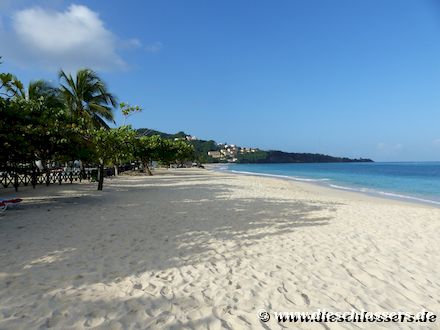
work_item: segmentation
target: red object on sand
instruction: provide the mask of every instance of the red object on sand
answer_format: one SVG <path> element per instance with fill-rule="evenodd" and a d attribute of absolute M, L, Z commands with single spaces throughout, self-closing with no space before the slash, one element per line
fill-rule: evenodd
<path fill-rule="evenodd" d="M 0 199 L 0 212 L 3 211 L 5 211 L 9 203 L 10 204 L 16 204 L 22 201 L 22 199 L 18 198 L 14 198 L 12 199 Z"/>
<path fill-rule="evenodd" d="M 16 199 L 2 200 L 1 201 L 1 202 L 6 203 L 18 203 L 22 201 L 22 199 L 18 198 L 14 198 Z"/>

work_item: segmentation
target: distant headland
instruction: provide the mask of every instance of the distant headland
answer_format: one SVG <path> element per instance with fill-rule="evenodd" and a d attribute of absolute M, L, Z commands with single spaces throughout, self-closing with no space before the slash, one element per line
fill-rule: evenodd
<path fill-rule="evenodd" d="M 138 134 L 147 136 L 158 135 L 164 138 L 179 140 L 185 140 L 194 146 L 196 159 L 201 163 L 314 163 L 373 162 L 373 160 L 364 158 L 354 159 L 343 157 L 336 157 L 322 154 L 310 153 L 294 153 L 275 150 L 263 150 L 256 148 L 251 148 L 241 147 L 234 144 L 218 143 L 213 140 L 202 140 L 197 138 L 182 131 L 172 134 L 166 133 L 151 129 L 145 128 L 141 128 L 137 130 Z"/>

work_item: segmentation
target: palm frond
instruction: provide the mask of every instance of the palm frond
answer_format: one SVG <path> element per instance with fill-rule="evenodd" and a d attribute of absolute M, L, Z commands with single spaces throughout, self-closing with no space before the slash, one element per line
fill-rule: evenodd
<path fill-rule="evenodd" d="M 62 71 L 59 72 L 59 76 L 61 83 L 61 89 L 67 105 L 72 113 L 79 116 L 83 116 L 93 121 L 95 125 L 102 126 L 105 120 L 113 121 L 113 107 L 117 107 L 117 102 L 115 96 L 108 92 L 106 85 L 94 71 L 90 69 L 82 69 L 77 71 L 75 78 Z M 106 123 L 105 126 L 109 127 Z"/>

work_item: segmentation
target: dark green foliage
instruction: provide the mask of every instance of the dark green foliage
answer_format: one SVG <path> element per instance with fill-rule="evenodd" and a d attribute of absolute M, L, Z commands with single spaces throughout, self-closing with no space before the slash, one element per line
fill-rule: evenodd
<path fill-rule="evenodd" d="M 211 163 L 216 161 L 211 157 L 207 155 L 208 151 L 215 151 L 220 150 L 216 142 L 212 140 L 207 141 L 203 140 L 193 140 L 189 141 L 185 141 L 189 144 L 193 146 L 194 150 L 193 159 L 200 163 Z M 141 136 L 151 136 L 156 135 L 168 139 L 172 140 L 176 139 L 185 139 L 189 135 L 182 131 L 175 134 L 170 134 L 161 132 L 153 129 L 141 128 L 142 129 L 137 129 L 137 133 Z"/>
<path fill-rule="evenodd" d="M 153 136 L 144 136 L 137 138 L 134 142 L 134 158 L 140 160 L 142 163 L 145 171 L 150 175 L 153 175 L 149 168 L 149 163 L 154 160 L 158 159 L 161 152 L 160 149 L 162 145 L 162 139 L 158 134 Z"/>
<path fill-rule="evenodd" d="M 42 80 L 32 81 L 26 90 L 22 83 L 13 75 L 9 73 L 0 73 L 0 149 L 0 168 L 9 169 L 26 164 L 32 166 L 36 160 L 41 160 L 43 164 L 52 163 L 62 163 L 77 159 L 89 162 L 96 161 L 99 148 L 93 139 L 94 135 L 90 129 L 93 116 L 110 119 L 112 112 L 108 104 L 114 105 L 113 96 L 106 91 L 105 86 L 91 70 L 83 70 L 78 73 L 75 83 L 71 76 L 63 76 L 73 83 L 70 87 L 64 86 L 63 93 L 57 88 Z M 112 151 L 119 156 L 122 149 L 118 144 Z M 66 97 L 67 93 L 75 91 L 77 99 Z M 88 74 L 85 80 L 79 78 L 84 75 L 80 72 Z M 77 90 L 69 89 L 73 85 Z M 76 108 L 71 108 L 74 101 Z M 87 83 L 94 85 L 86 87 Z"/>
<path fill-rule="evenodd" d="M 157 160 L 162 164 L 168 166 L 172 164 L 182 164 L 186 161 L 192 161 L 194 157 L 194 149 L 190 144 L 185 141 L 181 140 L 172 140 L 168 139 L 160 138 L 160 142 L 157 151 L 157 156 L 155 160 Z"/>
<path fill-rule="evenodd" d="M 173 151 L 174 154 L 175 162 L 179 164 L 183 164 L 187 161 L 193 161 L 195 156 L 195 150 L 192 144 L 182 140 L 172 141 L 172 148 L 174 152 Z"/>
<path fill-rule="evenodd" d="M 17 162 L 30 162 L 33 158 L 33 146 L 30 145 L 29 141 L 31 137 L 28 127 L 28 125 L 32 125 L 31 117 L 27 113 L 26 109 L 21 109 L 20 105 L 7 99 L 0 98 L 0 142 L 1 140 L 0 165 L 3 168 Z"/>
<path fill-rule="evenodd" d="M 315 163 L 338 162 L 373 162 L 369 159 L 351 159 L 347 158 L 335 157 L 327 155 L 320 154 L 304 153 L 290 153 L 279 151 L 268 151 L 266 152 L 260 151 L 257 157 L 247 157 L 253 153 L 245 154 L 247 156 L 243 159 L 238 158 L 240 163 Z"/>
<path fill-rule="evenodd" d="M 175 137 L 175 135 L 171 134 L 164 133 L 156 130 L 145 128 L 140 128 L 142 129 L 137 129 L 136 131 L 139 136 L 154 136 L 156 135 L 163 138 L 167 138 L 170 139 Z"/>
<path fill-rule="evenodd" d="M 237 163 L 255 163 L 260 162 L 266 159 L 267 159 L 268 153 L 269 152 L 257 150 L 256 152 L 243 153 L 239 153 L 237 156 Z"/>
<path fill-rule="evenodd" d="M 133 157 L 135 146 L 134 142 L 135 138 L 135 132 L 128 126 L 122 126 L 122 127 L 111 129 L 102 128 L 91 131 L 92 142 L 94 146 L 95 162 L 99 163 L 98 186 L 98 190 L 102 190 L 103 186 L 104 168 L 105 165 L 113 165 L 116 169 L 121 162 L 125 160 L 131 160 Z"/>
<path fill-rule="evenodd" d="M 213 158 L 207 155 L 208 151 L 215 151 L 220 150 L 215 142 L 216 141 L 211 140 L 207 141 L 201 140 L 194 140 L 188 142 L 193 146 L 194 150 L 194 154 L 195 160 L 196 160 L 200 163 L 209 163 L 214 162 Z"/>
<path fill-rule="evenodd" d="M 103 128 L 92 130 L 91 133 L 92 141 L 94 146 L 96 161 L 102 164 L 112 166 L 116 166 L 125 161 L 133 159 L 133 157 L 135 146 L 134 142 L 136 138 L 135 131 L 128 126 L 123 126 L 117 128 L 107 129 Z"/>
<path fill-rule="evenodd" d="M 134 153 L 135 159 L 140 159 L 148 175 L 152 175 L 148 165 L 152 161 L 157 161 L 164 165 L 177 164 L 182 164 L 186 161 L 192 161 L 194 158 L 194 149 L 190 144 L 182 140 L 177 140 L 177 141 L 162 137 L 158 135 L 151 136 L 146 136 L 138 137 L 135 141 L 135 149 Z"/>
<path fill-rule="evenodd" d="M 13 163 L 24 162 L 31 162 L 38 159 L 45 161 L 55 160 L 60 161 L 75 159 L 79 157 L 81 152 L 84 156 L 89 148 L 85 136 L 85 131 L 81 128 L 80 121 L 75 121 L 69 116 L 63 108 L 49 107 L 43 99 L 36 100 L 12 99 L 0 99 L 0 138 L 2 151 L 0 158 L 0 166 L 5 167 Z"/>
<path fill-rule="evenodd" d="M 186 138 L 187 134 L 185 132 L 181 131 L 178 132 L 171 137 L 173 138 Z"/>
<path fill-rule="evenodd" d="M 20 90 L 24 88 L 23 84 L 18 80 L 16 76 L 10 73 L 0 73 L 0 96 L 4 98 L 11 98 L 18 94 Z"/>

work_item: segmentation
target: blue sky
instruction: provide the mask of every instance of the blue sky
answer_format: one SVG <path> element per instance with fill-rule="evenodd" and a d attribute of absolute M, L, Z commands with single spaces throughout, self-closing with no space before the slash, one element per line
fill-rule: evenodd
<path fill-rule="evenodd" d="M 241 1 L 192 1 L 120 1 L 0 0 L 0 54 L 3 58 L 2 70 L 16 73 L 24 82 L 41 77 L 57 82 L 56 72 L 61 67 L 71 71 L 88 65 L 98 71 L 121 101 L 141 105 L 145 111 L 130 118 L 130 122 L 135 128 L 146 127 L 169 132 L 185 131 L 202 138 L 248 146 L 296 152 L 316 152 L 349 157 L 369 157 L 379 161 L 412 160 L 440 160 L 440 7 L 436 1 L 409 0 L 329 1 Z"/>

